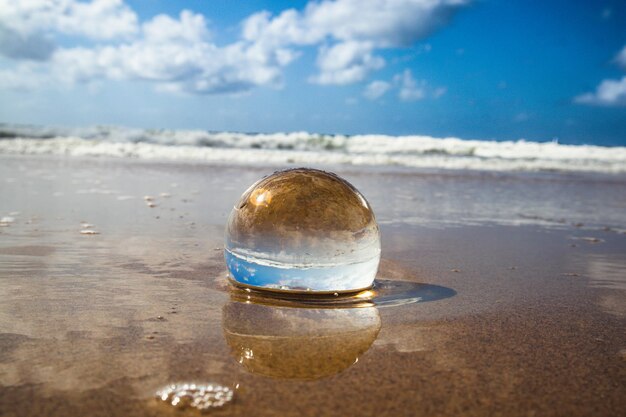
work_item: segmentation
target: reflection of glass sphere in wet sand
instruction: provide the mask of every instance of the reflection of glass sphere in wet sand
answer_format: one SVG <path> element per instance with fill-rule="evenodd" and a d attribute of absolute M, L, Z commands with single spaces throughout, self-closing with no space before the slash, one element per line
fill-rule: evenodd
<path fill-rule="evenodd" d="M 349 308 L 298 308 L 270 306 L 232 300 L 224 306 L 222 315 L 224 336 L 234 358 L 250 372 L 277 378 L 318 379 L 339 373 L 354 364 L 360 356 L 370 348 L 380 331 L 381 321 L 378 310 L 374 306 Z"/>
<path fill-rule="evenodd" d="M 335 174 L 313 169 L 298 168 L 277 172 L 256 182 L 243 195 L 230 214 L 226 231 L 225 258 L 232 277 L 239 284 L 256 288 L 302 292 L 335 293 L 355 291 L 371 287 L 376 274 L 380 258 L 380 240 L 379 229 L 369 204 L 356 188 Z"/>

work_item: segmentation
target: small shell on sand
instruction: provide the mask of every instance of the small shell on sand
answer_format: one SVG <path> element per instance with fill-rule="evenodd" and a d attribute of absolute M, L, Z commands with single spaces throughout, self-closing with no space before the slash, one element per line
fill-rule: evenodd
<path fill-rule="evenodd" d="M 184 383 L 171 384 L 158 390 L 155 395 L 157 400 L 174 407 L 178 409 L 193 408 L 203 413 L 215 409 L 221 408 L 233 400 L 234 392 L 231 388 L 214 383 L 197 383 L 190 382 Z"/>
<path fill-rule="evenodd" d="M 99 231 L 86 229 L 85 230 L 81 230 L 80 233 L 84 235 L 96 235 L 101 233 Z"/>
<path fill-rule="evenodd" d="M 148 202 L 147 205 L 148 207 L 153 208 L 157 206 L 156 204 L 152 202 Z"/>
<path fill-rule="evenodd" d="M 144 195 L 144 200 L 149 202 L 154 200 L 154 197 L 152 196 L 146 195 L 145 197 Z"/>

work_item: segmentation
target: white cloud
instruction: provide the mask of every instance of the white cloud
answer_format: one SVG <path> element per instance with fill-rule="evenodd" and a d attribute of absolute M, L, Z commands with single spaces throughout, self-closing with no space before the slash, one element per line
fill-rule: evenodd
<path fill-rule="evenodd" d="M 309 2 L 302 13 L 290 8 L 273 18 L 268 12 L 255 13 L 243 22 L 243 39 L 259 44 L 264 48 L 310 45 L 322 43 L 334 45 L 320 47 L 317 62 L 320 73 L 310 78 L 312 82 L 323 84 L 346 84 L 360 81 L 366 77 L 368 73 L 383 66 L 384 61 L 372 53 L 376 49 L 411 45 L 447 23 L 454 13 L 462 6 L 468 4 L 468 0 L 342 0 Z M 340 63 L 330 63 L 330 56 L 340 55 Z"/>
<path fill-rule="evenodd" d="M 332 39 L 336 41 L 361 41 L 372 42 L 378 47 L 407 46 L 428 35 L 436 29 L 446 24 L 455 12 L 462 6 L 467 4 L 470 0 L 370 0 L 366 1 L 356 0 L 326 0 L 320 2 L 310 1 L 302 12 L 293 9 L 285 10 L 275 17 L 265 11 L 253 14 L 243 22 L 243 37 L 248 40 L 277 45 L 310 45 L 319 43 L 325 39 Z"/>
<path fill-rule="evenodd" d="M 605 80 L 600 83 L 595 92 L 580 95 L 575 98 L 575 103 L 603 106 L 626 106 L 626 75 L 620 80 Z"/>
<path fill-rule="evenodd" d="M 415 101 L 420 100 L 426 97 L 426 84 L 425 80 L 421 80 L 417 81 L 414 79 L 410 70 L 406 69 L 404 72 L 395 76 L 394 81 L 400 85 L 400 90 L 397 96 L 403 101 Z"/>
<path fill-rule="evenodd" d="M 204 16 L 187 11 L 182 11 L 178 20 L 162 14 L 143 24 L 137 37 L 131 41 L 110 45 L 98 45 L 91 47 L 57 48 L 47 62 L 38 66 L 21 64 L 17 70 L 29 79 L 19 82 L 20 76 L 6 71 L 0 77 L 0 85 L 25 87 L 44 84 L 52 78 L 67 84 L 86 83 L 103 79 L 122 80 L 142 80 L 156 82 L 160 91 L 176 91 L 203 94 L 242 92 L 261 85 L 279 85 L 281 77 L 280 68 L 292 59 L 288 52 L 278 50 L 260 54 L 254 46 L 243 42 L 237 42 L 220 48 L 209 41 L 209 34 Z"/>
<path fill-rule="evenodd" d="M 371 43 L 367 42 L 356 42 L 350 41 L 336 44 L 331 47 L 322 47 L 318 56 L 317 63 L 321 73 L 309 79 L 313 82 L 321 84 L 336 84 L 340 85 L 353 83 L 363 80 L 373 70 L 380 69 L 385 65 L 385 61 L 380 57 L 372 55 L 371 51 L 372 47 Z"/>
<path fill-rule="evenodd" d="M 27 0 L 23 1 L 7 0 L 0 0 L 0 21 L 5 28 L 23 36 L 39 33 L 57 32 L 68 35 L 80 35 L 95 39 L 112 39 L 132 35 L 137 32 L 137 15 L 121 0 L 94 0 L 88 3 L 71 0 Z"/>
<path fill-rule="evenodd" d="M 413 74 L 410 69 L 405 69 L 404 71 L 394 76 L 393 81 L 398 90 L 398 98 L 403 101 L 416 101 L 428 98 L 437 99 L 447 93 L 448 89 L 445 87 L 435 87 L 429 86 L 426 80 L 417 80 L 413 78 Z"/>
<path fill-rule="evenodd" d="M 209 38 L 209 34 L 204 16 L 187 11 L 183 11 L 180 15 L 180 20 L 173 19 L 169 16 L 165 15 L 158 15 L 143 25 L 143 31 L 145 38 L 153 42 L 200 42 Z"/>
<path fill-rule="evenodd" d="M 13 59 L 46 60 L 51 56 L 56 46 L 49 36 L 42 35 L 37 33 L 33 34 L 22 34 L 7 27 L 0 22 L 0 55 Z"/>
<path fill-rule="evenodd" d="M 377 80 L 367 85 L 363 93 L 364 96 L 370 100 L 375 100 L 381 97 L 391 88 L 391 84 L 385 81 Z"/>
<path fill-rule="evenodd" d="M 20 62 L 14 69 L 0 69 L 0 88 L 10 88 L 16 90 L 33 90 L 39 88 L 52 81 L 47 73 L 43 73 L 35 66 L 30 62 Z"/>
<path fill-rule="evenodd" d="M 605 79 L 597 86 L 595 92 L 586 93 L 579 95 L 574 98 L 574 103 L 609 107 L 618 106 L 626 106 L 626 76 L 621 77 L 623 78 L 617 80 L 611 79 Z M 626 70 L 626 47 L 625 45 L 615 58 L 615 62 L 623 69 Z"/>
<path fill-rule="evenodd" d="M 330 36 L 341 41 L 355 40 L 372 42 L 381 47 L 409 45 L 431 33 L 435 29 L 446 23 L 454 12 L 468 1 L 460 0 L 340 0 L 334 1 L 310 2 L 305 10 L 303 19 L 308 30 L 315 33 L 323 32 L 325 36 Z"/>
<path fill-rule="evenodd" d="M 378 49 L 410 45 L 447 23 L 451 16 L 470 0 L 334 0 L 310 1 L 303 10 L 288 9 L 274 17 L 268 12 L 255 13 L 242 22 L 241 38 L 228 45 L 217 45 L 212 41 L 204 16 L 184 10 L 178 18 L 160 14 L 141 24 L 136 13 L 121 0 L 26 0 L 22 1 L 0 0 L 0 53 L 10 60 L 0 74 L 0 85 L 28 87 L 59 83 L 89 83 L 104 80 L 143 80 L 153 82 L 160 90 L 210 94 L 246 91 L 257 86 L 280 86 L 283 68 L 300 55 L 299 47 L 318 46 L 317 66 L 319 72 L 308 79 L 313 83 L 342 85 L 362 81 L 372 72 L 385 66 L 385 60 L 376 53 Z M 415 100 L 419 94 L 419 85 L 405 87 L 402 97 Z M 63 36 L 63 46 L 57 42 Z"/>
<path fill-rule="evenodd" d="M 377 80 L 370 83 L 366 86 L 363 92 L 363 96 L 371 100 L 376 100 L 392 89 L 397 89 L 398 93 L 397 95 L 400 100 L 408 102 L 421 100 L 427 98 L 438 99 L 448 92 L 446 87 L 433 87 L 428 85 L 427 81 L 422 79 L 416 81 L 410 69 L 406 69 L 401 73 L 397 74 L 393 77 L 392 82 Z"/>
<path fill-rule="evenodd" d="M 54 36 L 58 34 L 69 36 L 75 36 L 98 40 L 110 40 L 130 37 L 138 31 L 138 20 L 136 14 L 120 0 L 95 0 L 89 3 L 80 2 L 73 0 L 28 0 L 24 1 L 6 0 L 0 0 L 0 54 L 13 59 L 45 60 L 50 58 L 56 48 Z"/>

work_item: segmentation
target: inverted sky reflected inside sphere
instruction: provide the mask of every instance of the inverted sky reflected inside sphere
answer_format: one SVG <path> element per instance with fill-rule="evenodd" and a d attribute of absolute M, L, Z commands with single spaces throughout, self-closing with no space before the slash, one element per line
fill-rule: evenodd
<path fill-rule="evenodd" d="M 378 225 L 368 202 L 352 185 L 334 174 L 312 169 L 299 168 L 274 173 L 251 186 L 243 195 L 231 212 L 226 231 L 225 258 L 232 277 L 237 282 L 249 286 L 268 289 L 308 292 L 338 292 L 353 291 L 370 287 L 375 277 L 380 259 L 380 238 Z"/>

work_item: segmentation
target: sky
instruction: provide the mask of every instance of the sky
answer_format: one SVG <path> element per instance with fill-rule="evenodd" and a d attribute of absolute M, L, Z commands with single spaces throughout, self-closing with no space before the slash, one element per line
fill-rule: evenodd
<path fill-rule="evenodd" d="M 196 129 L 249 132 L 304 131 L 322 133 L 454 136 L 466 139 L 558 141 L 564 143 L 626 146 L 626 1 L 431 0 L 319 0 L 315 1 L 149 0 L 0 0 L 0 122 L 65 126 L 110 125 L 149 128 Z"/>

